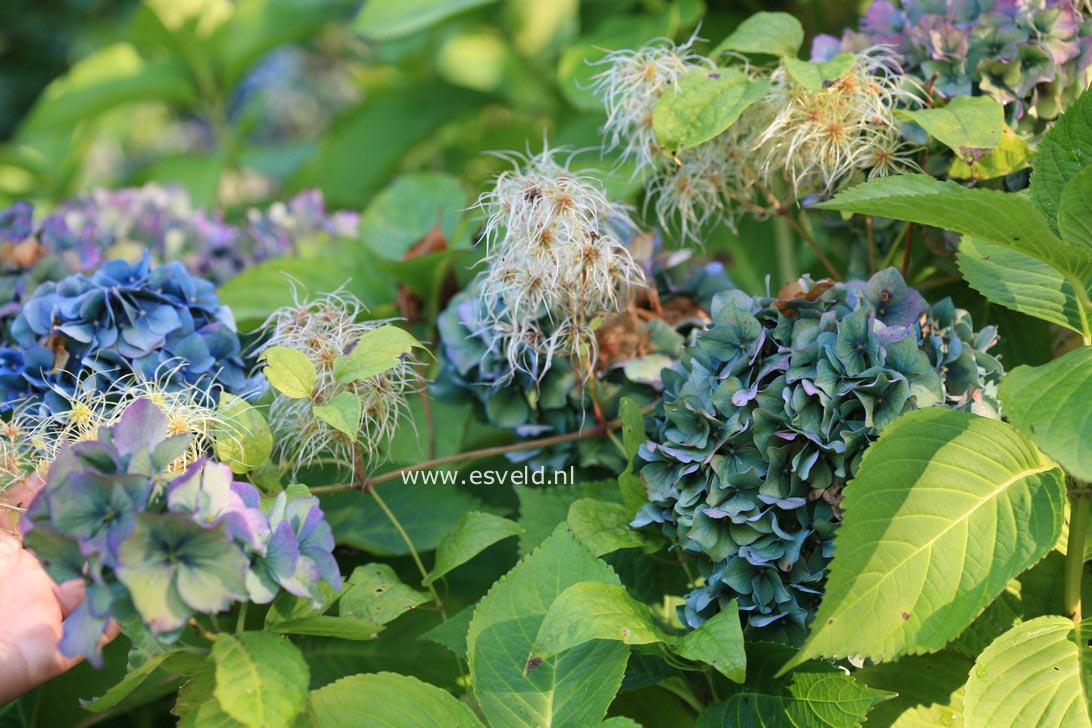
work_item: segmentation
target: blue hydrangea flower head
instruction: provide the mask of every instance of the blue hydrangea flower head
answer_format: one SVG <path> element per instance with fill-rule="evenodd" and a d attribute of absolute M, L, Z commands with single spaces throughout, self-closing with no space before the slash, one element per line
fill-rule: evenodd
<path fill-rule="evenodd" d="M 814 282 L 806 279 L 786 287 L 778 297 L 753 297 L 731 290 L 713 300 L 711 324 L 686 347 L 676 365 L 664 374 L 663 408 L 652 418 L 651 439 L 640 448 L 637 465 L 650 500 L 633 521 L 635 526 L 655 525 L 697 562 L 706 583 L 689 594 L 680 616 L 690 626 L 697 627 L 732 599 L 738 600 L 749 633 L 768 639 L 799 640 L 818 603 L 838 523 L 842 489 L 853 476 L 864 451 L 884 427 L 909 409 L 943 405 L 997 417 L 1000 363 L 986 352 L 997 337 L 993 329 L 974 332 L 969 316 L 946 300 L 931 306 L 892 269 L 879 272 L 868 281 Z"/>

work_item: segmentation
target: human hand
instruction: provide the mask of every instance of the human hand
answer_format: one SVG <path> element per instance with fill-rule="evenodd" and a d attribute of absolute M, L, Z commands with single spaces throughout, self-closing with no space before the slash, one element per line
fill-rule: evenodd
<path fill-rule="evenodd" d="M 17 525 L 18 508 L 26 508 L 42 485 L 41 479 L 35 475 L 6 492 L 0 502 L 0 706 L 5 704 L 66 671 L 80 661 L 62 656 L 58 648 L 64 621 L 84 597 L 84 586 L 78 579 L 58 585 L 48 576 L 32 553 L 23 548 Z M 112 624 L 105 638 L 113 639 L 120 629 Z"/>

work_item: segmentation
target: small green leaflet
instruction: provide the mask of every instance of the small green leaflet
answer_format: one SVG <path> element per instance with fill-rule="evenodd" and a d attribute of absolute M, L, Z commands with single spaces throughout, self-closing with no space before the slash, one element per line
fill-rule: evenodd
<path fill-rule="evenodd" d="M 810 62 L 788 57 L 783 60 L 784 66 L 786 71 L 792 79 L 809 91 L 816 92 L 822 90 L 825 82 L 837 79 L 844 75 L 852 67 L 855 57 L 852 53 L 842 53 L 825 62 Z"/>
<path fill-rule="evenodd" d="M 493 544 L 510 537 L 522 534 L 524 530 L 520 525 L 506 518 L 483 512 L 472 511 L 462 515 L 453 527 L 440 542 L 437 548 L 435 566 L 424 581 L 426 585 L 434 582 L 458 566 L 467 562 Z"/>
<path fill-rule="evenodd" d="M 259 467 L 269 460 L 272 450 L 272 435 L 264 416 L 246 401 L 224 391 L 220 396 L 217 413 L 219 417 L 213 438 L 217 459 L 230 466 L 234 473 L 246 473 Z"/>
<path fill-rule="evenodd" d="M 800 22 L 790 14 L 782 12 L 757 12 L 738 25 L 736 29 L 717 46 L 710 55 L 715 58 L 725 51 L 734 51 L 740 53 L 794 57 L 798 54 L 804 40 L 804 30 Z"/>
<path fill-rule="evenodd" d="M 349 354 L 337 358 L 334 362 L 334 374 L 337 381 L 344 384 L 378 375 L 396 366 L 404 355 L 409 354 L 413 348 L 424 348 L 408 331 L 396 326 L 385 325 L 363 334 Z"/>
<path fill-rule="evenodd" d="M 342 596 L 338 603 L 339 614 L 343 617 L 354 617 L 376 625 L 384 625 L 416 607 L 429 601 L 429 596 L 401 582 L 394 570 L 387 564 L 374 563 L 357 567 L 352 573 Z"/>
<path fill-rule="evenodd" d="M 212 652 L 216 678 L 215 696 L 222 709 L 231 717 L 251 728 L 273 728 L 292 725 L 305 706 L 308 697 L 309 669 L 299 650 L 283 637 L 267 632 L 246 632 L 239 634 L 220 633 L 213 645 Z"/>
<path fill-rule="evenodd" d="M 313 405 L 313 411 L 314 415 L 351 439 L 355 439 L 360 429 L 362 406 L 361 400 L 356 394 L 347 391 L 338 393 L 327 405 Z"/>
<path fill-rule="evenodd" d="M 971 165 L 1000 146 L 1005 125 L 1003 106 L 989 96 L 956 96 L 941 107 L 895 112 L 901 117 L 912 121 L 923 128 L 929 135 L 949 148 L 967 165 Z"/>
<path fill-rule="evenodd" d="M 317 379 L 317 372 L 313 363 L 300 351 L 286 347 L 272 347 L 261 354 L 258 361 L 265 361 L 266 365 L 263 371 L 272 386 L 287 397 L 294 398 L 309 398 L 314 390 Z"/>
<path fill-rule="evenodd" d="M 699 69 L 688 72 L 679 81 L 677 87 L 666 91 L 656 104 L 653 116 L 653 126 L 660 144 L 674 154 L 713 139 L 731 126 L 748 107 L 762 98 L 769 86 L 769 81 L 753 82 L 737 68 L 718 68 L 713 70 Z"/>

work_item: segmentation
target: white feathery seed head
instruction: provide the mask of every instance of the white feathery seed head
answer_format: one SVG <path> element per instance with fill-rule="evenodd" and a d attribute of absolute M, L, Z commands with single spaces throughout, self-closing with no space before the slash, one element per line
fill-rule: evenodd
<path fill-rule="evenodd" d="M 555 356 L 570 357 L 594 350 L 593 324 L 598 318 L 628 309 L 637 290 L 647 285 L 644 273 L 621 240 L 624 231 L 636 229 L 625 207 L 609 202 L 599 179 L 575 173 L 554 158 L 558 150 L 547 150 L 536 156 L 513 156 L 514 169 L 497 176 L 494 186 L 479 197 L 477 204 L 486 217 L 483 239 L 487 248 L 480 285 L 484 308 L 491 313 L 484 335 L 505 353 L 513 371 L 524 371 L 537 379 L 549 369 Z"/>
<path fill-rule="evenodd" d="M 375 376 L 348 383 L 339 383 L 334 374 L 334 360 L 352 351 L 362 335 L 391 323 L 395 320 L 359 320 L 368 310 L 355 296 L 343 290 L 305 299 L 294 289 L 294 304 L 276 310 L 262 326 L 263 338 L 258 353 L 273 347 L 287 347 L 302 352 L 314 365 L 318 376 L 312 398 L 295 399 L 276 392 L 269 411 L 269 422 L 274 438 L 274 457 L 294 475 L 311 465 L 328 464 L 349 470 L 359 458 L 370 466 L 383 458 L 400 422 L 409 413 L 407 396 L 421 387 L 415 359 L 407 355 L 395 367 Z M 352 392 L 362 404 L 357 438 L 349 437 L 315 415 L 312 407 L 327 404 L 342 392 Z"/>

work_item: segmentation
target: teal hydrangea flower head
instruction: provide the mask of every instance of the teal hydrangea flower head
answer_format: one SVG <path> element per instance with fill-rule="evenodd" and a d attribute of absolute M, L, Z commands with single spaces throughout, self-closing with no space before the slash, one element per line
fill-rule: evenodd
<path fill-rule="evenodd" d="M 814 282 L 806 278 L 783 289 L 777 299 L 729 291 L 713 301 L 711 325 L 686 347 L 677 365 L 664 373 L 663 407 L 652 419 L 650 438 L 640 449 L 637 465 L 650 500 L 632 524 L 639 527 L 655 524 L 681 549 L 697 560 L 705 583 L 690 593 L 679 613 L 684 622 L 696 628 L 732 599 L 738 600 L 748 631 L 766 639 L 799 640 L 818 603 L 838 524 L 842 489 L 853 477 L 865 449 L 899 414 L 921 407 L 946 406 L 998 417 L 997 389 L 1002 372 L 1000 362 L 986 352 L 997 338 L 993 327 L 975 333 L 969 315 L 945 300 L 931 306 L 891 267 L 866 281 Z"/>
<path fill-rule="evenodd" d="M 150 399 L 140 399 L 128 407 L 114 426 L 100 429 L 98 438 L 64 446 L 49 469 L 45 485 L 26 512 L 21 523 L 25 543 L 55 581 L 82 580 L 88 596 L 65 622 L 60 649 L 68 657 L 85 656 L 96 667 L 102 664 L 100 640 L 110 621 L 141 624 L 162 642 L 174 641 L 195 614 L 223 612 L 235 601 L 269 602 L 283 589 L 315 600 L 321 579 L 340 590 L 341 576 L 331 554 L 334 539 L 315 497 L 283 494 L 263 503 L 255 486 L 233 481 L 228 466 L 201 458 L 177 477 L 169 467 L 189 449 L 190 435 L 171 435 L 167 418 Z"/>

